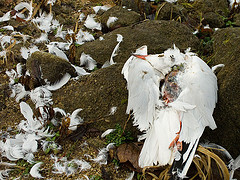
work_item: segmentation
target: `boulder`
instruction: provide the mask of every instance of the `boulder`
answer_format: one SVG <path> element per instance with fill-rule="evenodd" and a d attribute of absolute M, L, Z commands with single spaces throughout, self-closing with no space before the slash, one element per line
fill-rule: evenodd
<path fill-rule="evenodd" d="M 237 26 L 240 26 L 240 14 L 235 14 L 233 19 L 235 24 L 233 25 Z"/>
<path fill-rule="evenodd" d="M 125 8 L 130 9 L 141 14 L 149 15 L 153 13 L 152 11 L 153 9 L 152 10 L 151 6 L 149 2 L 138 1 L 134 0 L 122 0 L 121 2 L 122 6 L 127 7 Z"/>
<path fill-rule="evenodd" d="M 55 106 L 63 109 L 67 112 L 72 112 L 78 108 L 84 109 L 78 114 L 83 118 L 85 123 L 91 123 L 93 127 L 103 131 L 110 128 L 115 128 L 115 125 L 118 123 L 123 126 L 128 117 L 125 112 L 126 112 L 128 93 L 126 86 L 126 82 L 121 74 L 121 72 L 123 65 L 119 63 L 102 69 L 97 70 L 93 72 L 89 75 L 83 76 L 77 81 L 72 80 L 62 88 L 53 93 L 54 105 Z M 116 111 L 112 116 L 110 113 L 112 107 L 117 107 Z M 128 125 L 132 127 L 132 122 Z"/>
<path fill-rule="evenodd" d="M 225 24 L 224 20 L 222 16 L 216 13 L 212 12 L 208 12 L 204 14 L 203 17 L 204 18 L 203 23 L 206 24 L 210 24 L 208 25 L 212 28 L 223 27 Z"/>
<path fill-rule="evenodd" d="M 185 21 L 185 18 L 187 14 L 187 10 L 180 4 L 176 4 L 176 5 L 172 3 L 165 2 L 160 4 L 159 4 L 158 8 L 159 12 L 157 18 L 159 20 L 170 20 L 174 19 L 175 20 L 179 18 L 181 18 L 178 20 Z M 159 9 L 160 8 L 162 9 Z"/>
<path fill-rule="evenodd" d="M 43 79 L 47 79 L 50 83 L 54 83 L 59 80 L 67 73 L 69 73 L 72 77 L 77 76 L 75 70 L 68 61 L 52 54 L 44 52 L 38 51 L 32 54 L 28 59 L 26 63 L 27 71 L 28 69 L 32 77 L 39 80 Z"/>
<path fill-rule="evenodd" d="M 135 50 L 143 45 L 148 45 L 148 53 L 160 53 L 176 44 L 175 45 L 182 50 L 188 49 L 186 48 L 191 47 L 193 51 L 197 49 L 199 44 L 199 40 L 196 36 L 192 34 L 191 30 L 186 26 L 178 22 L 174 21 L 152 21 L 148 20 L 143 22 L 136 25 L 132 25 L 127 27 L 122 27 L 108 33 L 103 36 L 104 40 L 100 41 L 99 39 L 92 42 L 88 42 L 77 48 L 76 53 L 76 57 L 75 61 L 78 62 L 82 53 L 88 54 L 101 65 L 110 59 L 113 50 L 117 44 L 117 34 L 121 34 L 123 37 L 123 42 L 121 42 L 118 53 L 118 55 L 113 58 L 114 62 L 120 63 L 124 63 L 130 56 Z"/>
<path fill-rule="evenodd" d="M 240 51 L 239 47 L 240 41 L 240 28 L 226 28 L 217 31 L 214 35 L 214 64 L 226 64 L 217 74 L 219 91 L 218 89 L 218 102 L 214 112 L 214 118 L 218 127 L 215 131 L 207 131 L 206 135 L 210 141 L 219 144 L 229 150 L 231 154 L 235 157 L 239 155 L 240 143 L 240 123 L 239 119 L 240 115 L 240 104 L 239 106 L 240 96 L 239 90 L 240 84 Z"/>
<path fill-rule="evenodd" d="M 134 11 L 130 11 L 125 8 L 123 8 L 119 6 L 115 6 L 113 7 L 107 11 L 103 13 L 104 14 L 100 16 L 100 20 L 103 26 L 103 29 L 108 30 L 112 30 L 116 29 L 120 27 L 128 26 L 140 22 L 141 18 L 141 15 Z M 109 24 L 108 23 L 109 17 L 116 17 L 117 19 L 117 20 Z"/>
<path fill-rule="evenodd" d="M 229 12 L 229 5 L 227 0 L 195 0 L 193 4 L 193 8 L 199 13 L 205 14 L 205 13 L 209 12 L 213 12 L 221 15 L 227 17 L 227 16 Z"/>

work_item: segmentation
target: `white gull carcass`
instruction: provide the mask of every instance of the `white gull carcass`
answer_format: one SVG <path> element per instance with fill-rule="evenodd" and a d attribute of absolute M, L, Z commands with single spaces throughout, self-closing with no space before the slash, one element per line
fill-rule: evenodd
<path fill-rule="evenodd" d="M 200 138 L 206 126 L 208 126 L 212 129 L 216 128 L 215 122 L 212 116 L 217 99 L 217 79 L 211 68 L 207 64 L 188 49 L 185 53 L 181 53 L 179 49 L 174 44 L 174 48 L 168 49 L 162 54 L 147 55 L 147 46 L 143 46 L 137 50 L 127 61 L 123 67 L 122 72 L 127 81 L 128 95 L 128 102 L 127 111 L 128 115 L 132 111 L 134 118 L 133 124 L 138 127 L 140 131 L 145 132 L 139 139 L 145 139 L 145 141 L 139 157 L 139 167 L 158 165 L 162 166 L 168 164 L 172 165 L 171 172 L 172 176 L 177 177 L 181 179 L 185 177 L 192 161 Z"/>

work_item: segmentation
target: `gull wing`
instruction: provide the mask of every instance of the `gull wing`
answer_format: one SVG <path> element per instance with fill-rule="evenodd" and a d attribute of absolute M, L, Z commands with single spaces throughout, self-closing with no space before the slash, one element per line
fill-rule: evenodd
<path fill-rule="evenodd" d="M 155 117 L 155 108 L 159 101 L 159 77 L 155 73 L 154 69 L 151 64 L 147 61 L 136 57 L 132 55 L 127 61 L 122 69 L 122 73 L 127 81 L 127 86 L 129 94 L 128 95 L 128 104 L 127 111 L 128 115 L 132 109 L 134 116 L 134 120 L 133 124 L 137 126 L 141 131 L 149 129 L 149 128 L 153 121 Z M 143 46 L 143 51 L 146 51 Z"/>
<path fill-rule="evenodd" d="M 179 82 L 183 90 L 184 91 L 181 92 L 185 94 L 180 94 L 178 100 L 191 105 L 195 106 L 195 108 L 189 109 L 185 112 L 181 112 L 182 128 L 180 134 L 180 141 L 183 141 L 183 147 L 184 151 L 180 152 L 182 156 L 180 160 L 175 160 L 175 164 L 173 164 L 173 169 L 175 168 L 175 172 L 178 172 L 178 177 L 184 178 L 189 168 L 193 158 L 200 138 L 206 126 L 208 126 L 212 129 L 216 128 L 215 122 L 212 116 L 215 106 L 217 99 L 217 79 L 215 75 L 208 65 L 197 56 L 193 55 L 186 54 L 186 68 L 184 73 L 179 78 Z M 182 162 L 180 166 L 177 165 L 179 161 Z M 175 165 L 179 167 L 174 167 Z"/>

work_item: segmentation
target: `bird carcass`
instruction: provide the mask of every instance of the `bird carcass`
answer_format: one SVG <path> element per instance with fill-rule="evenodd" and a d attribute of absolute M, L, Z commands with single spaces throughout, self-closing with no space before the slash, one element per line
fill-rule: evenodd
<path fill-rule="evenodd" d="M 132 112 L 134 119 L 133 124 L 139 128 L 144 134 L 139 139 L 145 139 L 145 141 L 139 157 L 139 167 L 158 165 L 172 165 L 171 171 L 171 175 L 180 179 L 185 177 L 192 161 L 200 138 L 206 126 L 208 126 L 212 129 L 216 128 L 215 122 L 212 116 L 217 99 L 217 79 L 215 75 L 205 62 L 198 57 L 188 49 L 184 54 L 176 47 L 167 50 L 162 54 L 147 55 L 147 46 L 142 46 L 128 59 L 123 68 L 122 71 L 127 82 L 128 93 L 128 100 L 127 113 Z"/>

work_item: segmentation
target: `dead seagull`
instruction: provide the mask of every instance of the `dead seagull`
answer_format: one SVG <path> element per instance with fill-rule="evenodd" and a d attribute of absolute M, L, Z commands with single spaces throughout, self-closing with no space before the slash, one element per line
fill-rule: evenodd
<path fill-rule="evenodd" d="M 188 170 L 193 159 L 200 138 L 206 126 L 208 126 L 212 129 L 216 128 L 215 122 L 212 116 L 217 100 L 217 79 L 211 68 L 207 64 L 188 49 L 185 53 L 181 53 L 179 49 L 175 46 L 167 50 L 162 54 L 147 55 L 147 46 L 143 46 L 137 50 L 126 62 L 122 70 L 122 73 L 127 81 L 128 95 L 128 102 L 127 111 L 128 115 L 132 111 L 134 118 L 133 124 L 138 127 L 140 131 L 145 132 L 139 139 L 145 141 L 139 157 L 139 166 L 143 167 L 156 165 L 163 166 L 168 164 L 172 165 L 171 172 L 172 179 L 181 179 L 185 178 Z"/>

